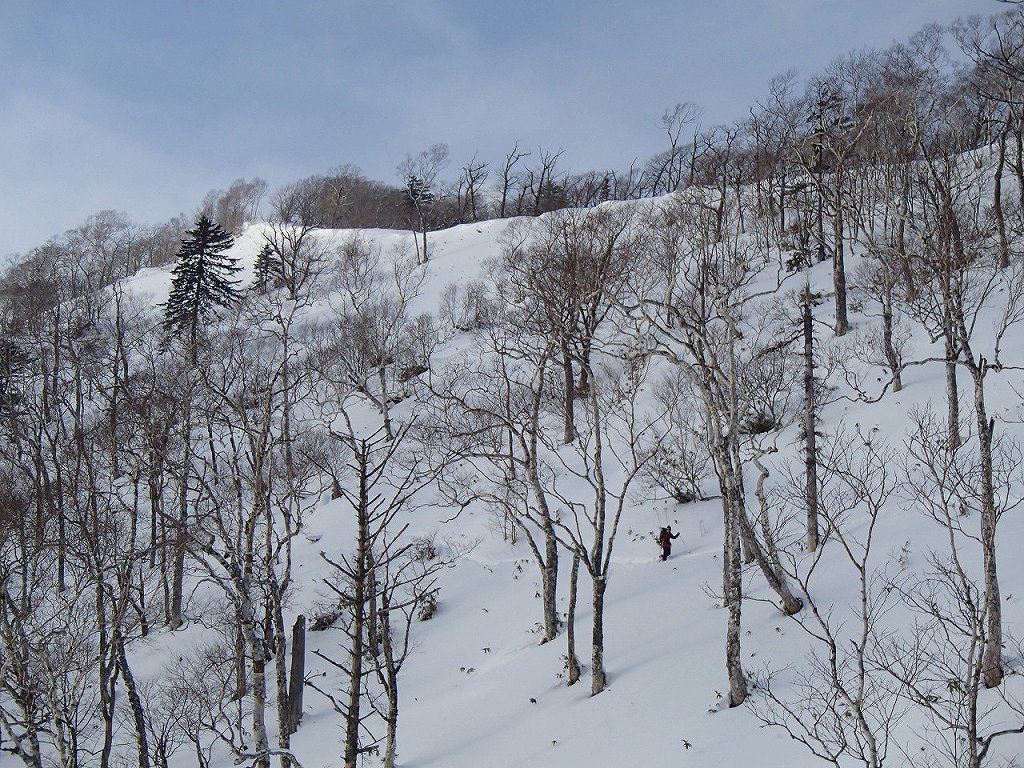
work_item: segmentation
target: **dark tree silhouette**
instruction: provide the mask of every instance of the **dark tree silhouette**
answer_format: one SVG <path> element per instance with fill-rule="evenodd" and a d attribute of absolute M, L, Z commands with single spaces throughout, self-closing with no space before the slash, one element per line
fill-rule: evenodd
<path fill-rule="evenodd" d="M 31 358 L 15 341 L 6 340 L 0 340 L 0 417 L 6 417 L 13 414 L 21 397 L 18 386 L 18 380 L 24 373 Z"/>
<path fill-rule="evenodd" d="M 282 259 L 271 244 L 267 242 L 257 254 L 255 265 L 255 274 L 252 288 L 264 293 L 270 287 L 277 286 L 283 275 L 284 269 Z"/>
<path fill-rule="evenodd" d="M 430 207 L 435 201 L 435 196 L 428 181 L 416 175 L 409 175 L 406 181 L 405 198 L 407 202 L 415 211 L 418 218 L 420 231 L 422 235 L 422 256 L 420 256 L 420 249 L 417 242 L 417 254 L 419 263 L 427 263 L 427 214 Z"/>
<path fill-rule="evenodd" d="M 182 240 L 172 274 L 172 285 L 165 308 L 164 328 L 171 334 L 187 333 L 190 353 L 194 363 L 196 356 L 196 346 L 199 324 L 212 316 L 215 307 L 231 307 L 238 299 L 237 281 L 230 279 L 239 269 L 236 259 L 222 254 L 235 243 L 233 236 L 203 214 L 196 221 L 195 228 L 186 232 L 188 237 Z"/>

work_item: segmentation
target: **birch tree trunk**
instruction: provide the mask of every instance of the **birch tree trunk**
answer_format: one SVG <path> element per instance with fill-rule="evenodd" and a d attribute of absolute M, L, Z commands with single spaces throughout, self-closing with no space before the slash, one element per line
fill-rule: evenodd
<path fill-rule="evenodd" d="M 603 663 L 604 635 L 603 630 L 604 596 L 606 585 L 605 575 L 601 574 L 592 579 L 593 591 L 592 607 L 593 611 L 592 630 L 592 663 L 591 677 L 592 681 L 591 694 L 595 695 L 603 691 L 606 686 L 606 675 Z"/>
<path fill-rule="evenodd" d="M 836 315 L 835 336 L 843 336 L 849 329 L 847 302 L 847 287 L 845 267 L 844 244 L 844 228 L 841 193 L 838 187 L 841 182 L 841 174 L 837 172 L 836 210 L 833 219 L 834 252 L 833 259 L 833 279 L 835 291 Z"/>
<path fill-rule="evenodd" d="M 385 719 L 386 732 L 385 737 L 385 746 L 382 761 L 383 768 L 394 768 L 395 764 L 397 747 L 397 725 L 399 709 L 398 674 L 398 663 L 395 657 L 395 649 L 391 640 L 392 634 L 390 607 L 386 606 L 381 612 L 382 636 L 387 638 L 382 645 L 384 675 L 387 704 Z"/>
<path fill-rule="evenodd" d="M 945 365 L 945 380 L 947 399 L 947 423 L 949 448 L 954 451 L 960 447 L 962 442 L 959 426 L 959 395 L 957 377 L 957 358 L 959 353 L 955 342 L 952 336 L 953 332 L 948 326 L 952 323 L 948 315 L 944 319 L 944 333 Z"/>
<path fill-rule="evenodd" d="M 113 640 L 116 648 L 120 674 L 128 696 L 134 724 L 139 768 L 150 768 L 150 751 L 147 735 L 145 709 L 137 688 L 134 676 L 130 668 L 127 657 L 124 638 L 119 628 L 115 628 Z"/>
<path fill-rule="evenodd" d="M 726 507 L 724 547 L 723 546 L 725 601 L 728 612 L 728 619 L 726 641 L 726 665 L 729 683 L 729 707 L 740 706 L 748 696 L 747 684 L 741 659 L 742 568 L 740 558 L 739 527 L 734 508 L 729 503 Z"/>

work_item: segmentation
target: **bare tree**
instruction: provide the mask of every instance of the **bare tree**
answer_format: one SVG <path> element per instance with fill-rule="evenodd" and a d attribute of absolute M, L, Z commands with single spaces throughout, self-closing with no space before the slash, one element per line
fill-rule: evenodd
<path fill-rule="evenodd" d="M 315 228 L 303 223 L 293 224 L 278 222 L 271 222 L 264 231 L 264 240 L 272 255 L 273 273 L 282 283 L 293 301 L 301 298 L 307 301 L 315 297 L 309 293 L 317 283 L 317 279 L 324 271 L 329 260 L 328 246 L 318 240 Z"/>
<path fill-rule="evenodd" d="M 471 160 L 462 168 L 458 183 L 456 196 L 460 217 L 463 221 L 476 222 L 486 217 L 488 209 L 486 199 L 484 199 L 485 187 L 490 172 L 486 162 L 479 161 L 476 152 Z"/>
<path fill-rule="evenodd" d="M 900 392 L 903 387 L 902 375 L 905 363 L 911 350 L 907 324 L 900 310 L 904 305 L 899 296 L 899 290 L 903 284 L 898 252 L 895 247 L 883 246 L 871 254 L 875 259 L 863 262 L 855 274 L 854 290 L 857 295 L 877 301 L 881 320 L 881 328 L 869 330 L 861 336 L 862 343 L 852 345 L 857 361 L 871 365 L 882 365 L 889 369 L 892 392 Z M 864 302 L 866 314 L 870 314 L 869 302 Z"/>
<path fill-rule="evenodd" d="M 380 651 L 374 656 L 376 677 L 383 691 L 386 704 L 382 713 L 385 724 L 385 732 L 382 765 L 386 768 L 394 768 L 397 752 L 399 701 L 399 675 L 413 648 L 413 627 L 415 622 L 429 620 L 436 609 L 439 577 L 441 571 L 452 566 L 463 551 L 448 543 L 442 547 L 431 537 L 409 539 L 403 529 L 400 537 L 384 543 L 385 556 L 376 558 L 377 572 L 373 581 L 377 588 L 377 594 L 371 597 L 379 602 L 376 614 L 379 624 Z"/>
<path fill-rule="evenodd" d="M 798 122 L 799 105 L 794 96 L 796 74 L 793 69 L 772 78 L 769 84 L 769 97 L 750 111 L 749 130 L 753 140 L 755 154 L 754 171 L 758 213 L 769 220 L 767 232 L 774 235 L 777 243 L 787 232 L 787 209 L 790 204 L 789 197 L 794 190 L 790 177 L 791 168 L 790 147 L 791 126 Z"/>
<path fill-rule="evenodd" d="M 999 266 L 1006 267 L 1010 259 L 1006 209 L 1003 193 L 1003 176 L 1007 165 L 1012 163 L 1018 189 L 1017 210 L 1018 219 L 1024 212 L 1024 108 L 1024 66 L 1021 54 L 1024 37 L 1024 14 L 1019 10 L 986 19 L 974 17 L 960 23 L 954 30 L 959 47 L 974 61 L 973 85 L 985 109 L 987 141 L 991 142 L 994 133 L 997 155 L 993 177 L 992 206 L 999 238 Z"/>
<path fill-rule="evenodd" d="M 288 630 L 283 614 L 292 582 L 292 543 L 303 529 L 307 498 L 320 490 L 320 477 L 306 450 L 307 441 L 299 436 L 313 429 L 306 421 L 298 422 L 294 403 L 306 399 L 308 382 L 295 350 L 303 341 L 294 327 L 301 323 L 296 303 L 271 295 L 233 319 L 216 339 L 216 352 L 204 369 L 197 412 L 208 424 L 209 454 L 195 453 L 196 512 L 189 527 L 188 546 L 190 554 L 210 582 L 218 586 L 234 612 L 240 642 L 237 678 L 243 680 L 245 667 L 251 669 L 251 717 L 255 760 L 265 767 L 276 753 L 285 767 L 291 764 L 290 737 L 294 727 L 289 715 L 290 692 L 287 655 Z M 266 717 L 270 686 L 268 662 L 272 662 L 276 694 L 277 746 L 271 747 Z M 245 686 L 239 683 L 236 695 L 243 695 Z M 247 753 L 237 742 L 233 749 Z"/>
<path fill-rule="evenodd" d="M 28 506 L 30 496 L 6 472 L 0 485 L 3 502 L 3 526 L 0 532 L 0 596 L 4 606 L 0 614 L 0 645 L 3 661 L 3 674 L 0 678 L 3 696 L 0 706 L 0 728 L 10 745 L 8 749 L 30 768 L 43 768 L 42 745 L 47 725 L 48 706 L 46 692 L 50 689 L 32 652 L 33 645 L 44 653 L 68 617 L 66 613 L 53 609 L 62 607 L 56 580 L 56 559 L 42 545 L 43 530 L 32 527 Z M 71 668 L 62 673 L 77 692 L 81 677 Z M 59 596 L 54 605 L 43 597 L 48 590 Z M 91 654 L 82 654 L 87 671 Z M 82 640 L 81 634 L 74 632 L 75 643 Z"/>
<path fill-rule="evenodd" d="M 437 192 L 435 188 L 441 171 L 447 166 L 449 150 L 446 144 L 439 143 L 432 145 L 415 156 L 407 155 L 397 169 L 404 182 L 406 201 L 414 210 L 418 220 L 422 243 L 415 239 L 417 263 L 424 264 L 428 261 L 427 242 L 427 232 L 429 227 L 428 210 L 435 201 Z"/>
<path fill-rule="evenodd" d="M 82 225 L 67 233 L 65 237 L 68 248 L 72 251 L 82 267 L 82 275 L 88 288 L 95 289 L 111 284 L 116 280 L 129 274 L 134 262 L 135 239 L 138 235 L 138 227 L 130 221 L 125 214 L 110 210 L 106 210 L 89 217 Z"/>
<path fill-rule="evenodd" d="M 723 592 L 729 615 L 726 643 L 731 706 L 740 705 L 749 693 L 740 661 L 741 611 L 741 541 L 779 596 L 785 613 L 792 615 L 800 610 L 801 602 L 790 589 L 783 574 L 771 563 L 774 558 L 759 545 L 747 514 L 743 476 L 742 434 L 749 433 L 754 403 L 746 401 L 740 373 L 759 357 L 774 356 L 793 341 L 765 327 L 763 339 L 747 337 L 752 329 L 740 326 L 741 309 L 757 298 L 748 293 L 754 256 L 734 234 L 720 236 L 716 211 L 705 206 L 681 201 L 655 212 L 664 236 L 655 240 L 653 283 L 637 285 L 638 310 L 647 324 L 649 351 L 673 361 L 687 376 L 700 399 L 705 428 L 722 495 L 724 527 Z M 665 299 L 654 300 L 655 290 L 664 291 Z"/>
<path fill-rule="evenodd" d="M 431 345 L 416 344 L 417 338 L 424 339 L 426 328 L 413 333 L 417 322 L 422 326 L 426 318 L 410 318 L 409 307 L 419 290 L 425 274 L 401 251 L 394 251 L 385 264 L 378 246 L 353 236 L 336 251 L 333 288 L 338 292 L 330 299 L 335 316 L 330 327 L 321 329 L 317 342 L 320 373 L 348 394 L 354 391 L 365 397 L 381 414 L 386 434 L 392 434 L 390 411 L 392 404 L 402 399 L 401 388 L 414 377 L 410 370 L 426 371 L 430 361 L 421 358 Z"/>
<path fill-rule="evenodd" d="M 711 475 L 711 459 L 700 424 L 692 421 L 691 414 L 700 407 L 700 402 L 685 374 L 677 370 L 655 385 L 652 391 L 667 415 L 664 431 L 654 443 L 654 453 L 641 472 L 652 484 L 665 491 L 679 504 L 707 499 L 704 485 Z"/>
<path fill-rule="evenodd" d="M 642 231 L 631 213 L 602 208 L 588 211 L 572 211 L 542 218 L 538 230 L 528 225 L 510 228 L 505 237 L 500 265 L 509 282 L 509 298 L 523 304 L 536 333 L 556 340 L 563 374 L 563 442 L 572 442 L 575 436 L 574 411 L 577 393 L 585 396 L 589 388 L 588 375 L 590 356 L 600 328 L 625 287 L 628 275 L 641 256 Z M 576 368 L 580 371 L 578 383 L 575 374 Z"/>
<path fill-rule="evenodd" d="M 821 507 L 830 546 L 817 549 L 810 558 L 789 557 L 788 574 L 800 587 L 807 610 L 792 618 L 812 643 L 804 665 L 791 670 L 768 670 L 760 689 L 764 697 L 749 699 L 754 714 L 763 724 L 780 728 L 818 758 L 837 767 L 851 763 L 878 768 L 886 763 L 900 722 L 908 708 L 880 660 L 892 635 L 883 622 L 897 600 L 890 578 L 875 564 L 879 522 L 899 482 L 895 453 L 874 436 L 839 431 L 821 451 Z M 814 595 L 819 573 L 839 569 L 850 574 L 852 618 L 835 615 L 832 605 Z M 784 490 L 774 501 L 785 526 L 787 514 L 798 519 L 797 509 L 787 510 Z M 797 539 L 798 525 L 789 535 Z"/>
<path fill-rule="evenodd" d="M 559 536 L 573 555 L 591 577 L 592 609 L 591 695 L 596 695 L 607 687 L 607 678 L 604 660 L 604 609 L 614 546 L 631 484 L 654 453 L 652 441 L 657 437 L 656 425 L 662 414 L 643 411 L 636 400 L 645 378 L 648 360 L 634 358 L 624 363 L 610 360 L 597 371 L 591 362 L 587 363 L 591 383 L 586 399 L 587 409 L 584 430 L 575 446 L 575 455 L 558 454 L 569 476 L 593 492 L 591 498 L 576 497 L 564 489 L 569 483 L 552 483 L 551 492 L 571 514 L 556 519 Z"/>
<path fill-rule="evenodd" d="M 557 171 L 558 161 L 565 150 L 560 149 L 556 152 L 539 148 L 538 155 L 540 162 L 537 168 L 528 168 L 522 180 L 521 198 L 525 197 L 528 201 L 524 212 L 536 216 L 566 207 L 565 192 L 566 181 L 565 174 Z"/>
<path fill-rule="evenodd" d="M 816 239 L 819 262 L 826 257 L 826 239 L 824 221 L 826 214 L 831 222 L 831 251 L 835 297 L 835 333 L 842 336 L 849 329 L 845 258 L 848 176 L 852 171 L 856 151 L 872 119 L 871 111 L 866 108 L 863 94 L 871 72 L 871 59 L 865 54 L 837 59 L 830 67 L 827 75 L 811 81 L 805 98 L 806 122 L 802 133 L 793 136 L 796 157 L 813 184 L 816 197 Z"/>
<path fill-rule="evenodd" d="M 950 408 L 949 441 L 952 450 L 960 445 L 959 424 L 954 421 L 954 404 L 959 396 L 954 368 L 963 367 L 972 380 L 977 447 L 981 468 L 981 527 L 985 564 L 985 590 L 987 627 L 984 681 L 991 688 L 1002 682 L 1001 649 L 1001 606 L 997 573 L 995 532 L 997 516 L 993 472 L 992 445 L 996 421 L 989 416 L 986 400 L 986 380 L 990 373 L 1002 370 L 999 358 L 1003 336 L 1024 319 L 1024 273 L 1018 264 L 999 270 L 997 253 L 992 253 L 990 233 L 978 217 L 976 199 L 978 188 L 974 169 L 966 168 L 957 151 L 957 131 L 946 145 L 918 140 L 924 159 L 919 178 L 918 212 L 913 229 L 924 251 L 931 291 L 920 298 L 918 316 L 937 320 L 944 343 Z M 980 311 L 995 302 L 1000 314 L 995 323 L 989 355 L 982 354 L 975 330 Z M 977 254 L 988 256 L 987 263 L 976 263 Z"/>
<path fill-rule="evenodd" d="M 521 205 L 516 206 L 515 210 L 509 210 L 510 197 L 515 189 L 520 185 L 521 178 L 518 172 L 513 169 L 524 157 L 528 157 L 531 153 L 519 151 L 517 141 L 512 150 L 506 155 L 501 170 L 500 199 L 498 209 L 498 218 L 504 218 L 508 215 L 522 215 Z"/>
<path fill-rule="evenodd" d="M 344 607 L 344 631 L 347 642 L 343 661 L 316 650 L 317 654 L 342 674 L 344 693 L 339 696 L 312 682 L 312 687 L 326 697 L 344 721 L 344 744 L 342 758 L 345 768 L 355 768 L 361 754 L 378 750 L 381 737 L 372 735 L 365 721 L 374 710 L 363 701 L 369 696 L 367 676 L 375 672 L 385 691 L 385 766 L 393 767 L 396 750 L 398 707 L 398 675 L 408 653 L 412 620 L 424 600 L 436 591 L 433 576 L 447 561 L 432 563 L 416 556 L 416 541 L 405 535 L 409 527 L 406 516 L 418 506 L 418 497 L 433 481 L 440 464 L 430 467 L 423 452 L 417 451 L 418 458 L 404 454 L 410 434 L 410 424 L 390 436 L 381 431 L 366 435 L 358 434 L 344 411 L 331 436 L 342 445 L 351 483 L 341 487 L 341 496 L 355 517 L 354 551 L 336 557 L 321 553 L 321 557 L 330 565 L 334 576 L 326 583 Z"/>
<path fill-rule="evenodd" d="M 669 148 L 650 159 L 645 172 L 648 178 L 646 182 L 653 196 L 673 192 L 682 187 L 686 178 L 687 162 L 690 152 L 688 144 L 683 141 L 683 134 L 689 125 L 695 126 L 691 143 L 695 140 L 700 129 L 699 122 L 704 110 L 690 102 L 683 102 L 665 110 L 659 121 L 658 127 L 664 131 L 669 143 Z"/>
<path fill-rule="evenodd" d="M 200 213 L 206 215 L 213 220 L 217 221 L 229 231 L 240 232 L 245 224 L 255 220 L 258 214 L 261 202 L 268 189 L 267 181 L 257 177 L 250 180 L 242 178 L 234 180 L 227 190 L 214 189 L 207 193 L 200 207 Z"/>
<path fill-rule="evenodd" d="M 966 527 L 965 510 L 979 506 L 979 477 L 986 471 L 979 460 L 960 450 L 952 449 L 944 438 L 942 426 L 931 413 L 922 410 L 914 414 L 914 429 L 908 440 L 907 495 L 914 506 L 940 526 L 946 542 L 945 551 L 928 551 L 926 571 L 898 585 L 898 593 L 917 618 L 909 634 L 902 638 L 893 638 L 887 653 L 887 671 L 902 687 L 907 700 L 927 713 L 931 725 L 924 729 L 922 755 L 911 755 L 912 764 L 966 765 L 975 768 L 985 764 L 996 741 L 1008 735 L 1024 733 L 1024 702 L 1001 690 L 998 700 L 983 695 L 991 670 L 989 657 L 990 605 L 987 574 L 977 575 L 970 549 L 989 546 L 984 533 L 980 536 Z M 1020 481 L 1021 447 L 1004 439 L 993 445 L 995 480 L 1001 490 L 996 501 L 998 517 L 1021 504 L 1010 490 Z M 988 559 L 984 557 L 983 570 L 988 569 Z"/>
<path fill-rule="evenodd" d="M 556 502 L 549 492 L 550 464 L 545 461 L 549 445 L 546 404 L 551 381 L 555 349 L 550 340 L 546 345 L 530 334 L 518 311 L 510 305 L 498 304 L 509 314 L 499 321 L 476 331 L 486 353 L 479 358 L 453 361 L 435 378 L 428 403 L 434 445 L 448 445 L 460 461 L 450 463 L 439 477 L 442 493 L 459 510 L 475 502 L 487 503 L 499 513 L 504 528 L 522 534 L 540 573 L 543 623 L 542 644 L 556 638 L 560 627 L 556 602 L 559 562 L 559 551 L 555 528 Z"/>

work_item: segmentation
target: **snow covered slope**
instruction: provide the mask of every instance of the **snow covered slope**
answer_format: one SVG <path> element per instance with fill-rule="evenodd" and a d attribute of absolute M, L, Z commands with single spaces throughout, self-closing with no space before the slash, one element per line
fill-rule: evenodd
<path fill-rule="evenodd" d="M 573 687 L 565 686 L 565 635 L 540 645 L 540 579 L 524 543 L 504 541 L 492 510 L 473 504 L 458 513 L 441 505 L 424 507 L 408 520 L 411 536 L 436 534 L 464 554 L 440 576 L 437 615 L 414 626 L 414 652 L 401 675 L 398 764 L 410 768 L 663 766 L 788 768 L 816 763 L 810 752 L 780 729 L 764 728 L 750 707 L 729 708 L 725 661 L 726 612 L 721 606 L 723 525 L 719 498 L 678 505 L 658 490 L 637 484 L 624 513 L 608 579 L 605 621 L 608 690 L 591 697 L 586 677 L 591 613 L 588 580 L 581 577 L 575 632 L 585 677 Z M 888 392 L 876 403 L 858 402 L 837 374 L 832 402 L 823 408 L 819 430 L 823 438 L 857 432 L 895 452 L 891 469 L 906 455 L 912 410 L 930 403 L 938 414 L 944 413 L 943 365 L 934 362 L 906 368 L 902 393 Z M 766 668 L 778 672 L 772 690 L 785 698 L 815 643 L 793 618 L 783 617 L 758 570 L 746 567 L 742 647 L 744 665 L 753 682 L 766 680 Z M 437 313 L 447 285 L 486 277 L 486 261 L 498 255 L 507 221 L 489 221 L 431 234 L 426 276 L 412 309 Z M 327 567 L 318 554 L 348 552 L 355 526 L 343 503 L 324 498 L 313 508 L 295 552 L 295 583 L 287 619 L 315 613 L 329 596 L 323 585 Z M 871 566 L 880 570 L 893 560 L 918 573 L 927 568 L 929 550 L 943 551 L 946 531 L 915 508 L 900 482 L 879 515 Z M 1022 660 L 1013 639 L 1024 628 L 1024 564 L 1015 555 L 1024 542 L 1022 511 L 1012 509 L 1001 520 L 998 537 L 1009 677 L 1003 688 L 1018 692 Z M 303 722 L 291 745 L 303 768 L 339 765 L 343 725 L 326 700 L 307 689 Z M 1024 339 L 1017 331 L 1002 339 L 1002 370 L 990 374 L 989 407 L 1006 437 L 1024 437 L 1019 408 Z M 856 576 L 832 539 L 824 545 L 833 548 L 812 582 L 818 608 L 855 623 L 859 594 Z M 134 646 L 140 678 L 158 679 L 169 655 L 185 655 L 211 633 L 197 619 L 178 632 L 158 631 Z M 778 439 L 779 452 L 765 460 L 780 484 L 787 467 L 800 474 L 800 433 L 794 424 Z M 147 270 L 125 282 L 129 292 L 155 306 L 166 299 L 170 270 Z M 307 636 L 307 674 L 314 677 L 331 671 L 311 652 L 339 653 L 344 640 L 338 630 L 328 629 Z M 231 251 L 246 267 L 241 276 L 248 283 L 256 253 L 264 242 L 264 225 L 250 225 Z M 928 737 L 923 716 L 911 711 L 893 736 L 910 749 Z M 877 309 L 870 295 L 859 295 L 851 317 L 855 332 L 878 326 Z M 365 231 L 359 234 L 385 251 L 412 242 L 409 232 Z M 681 534 L 669 562 L 660 562 L 654 535 L 666 522 Z M 473 353 L 470 337 L 461 333 L 436 351 L 437 369 L 450 357 Z M 812 288 L 824 295 L 831 291 L 831 265 L 818 263 L 805 273 Z M 896 631 L 909 630 L 915 616 L 897 601 L 883 623 Z M 941 345 L 914 330 L 914 358 L 940 357 Z M 1024 752 L 1024 736 L 1001 738 L 997 748 L 1006 757 Z M 559 611 L 566 611 L 569 556 L 563 556 Z M 884 370 L 858 367 L 877 395 Z M 984 338 L 999 311 L 995 306 L 980 317 L 979 338 Z M 862 541 L 868 524 L 854 512 L 849 531 Z M 324 244 L 340 244 L 351 232 L 317 232 Z M 394 406 L 397 421 L 410 416 L 411 401 Z M 751 699 L 755 707 L 771 707 L 755 686 Z M 755 504 L 753 469 L 746 479 L 750 505 Z M 820 344 L 833 344 L 823 324 L 816 331 Z M 181 750 L 173 764 L 191 765 L 188 750 Z M 807 565 L 810 555 L 796 548 L 793 561 Z M 827 297 L 816 310 L 823 319 L 832 309 Z M 982 691 L 983 703 L 998 703 L 996 691 Z M 964 551 L 969 567 L 978 568 L 977 552 Z M 1022 490 L 1015 475 L 1008 495 L 1018 498 Z M 968 513 L 965 529 L 976 529 L 977 513 Z M 658 363 L 651 376 L 667 374 L 669 365 Z M 368 425 L 378 416 L 368 407 L 362 413 Z M 0 766 L 15 765 L 15 757 L 3 755 Z M 894 745 L 889 762 L 903 764 Z M 1022 722 L 1003 710 L 1008 726 Z M 204 608 L 197 602 L 188 611 L 197 616 Z M 965 411 L 971 402 L 969 389 L 963 392 Z M 853 275 L 859 256 L 847 266 Z M 708 494 L 717 494 L 712 476 Z"/>

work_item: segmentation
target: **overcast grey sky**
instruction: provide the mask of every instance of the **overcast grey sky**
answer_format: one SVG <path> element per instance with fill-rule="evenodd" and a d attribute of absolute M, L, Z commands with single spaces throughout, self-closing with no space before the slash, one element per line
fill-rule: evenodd
<path fill-rule="evenodd" d="M 658 121 L 665 108 L 685 100 L 703 105 L 706 124 L 742 119 L 773 75 L 791 67 L 808 76 L 847 50 L 888 45 L 930 22 L 948 23 L 958 16 L 995 13 L 1006 8 L 994 0 L 390 0 L 278 1 L 156 0 L 0 0 L 0 255 L 25 251 L 104 209 L 117 209 L 147 224 L 194 211 L 206 191 L 241 177 L 263 176 L 273 187 L 350 162 L 382 181 L 397 182 L 395 168 L 404 156 L 438 141 L 450 144 L 454 167 L 474 155 L 494 163 L 513 146 L 565 150 L 562 163 L 569 169 L 624 168 L 664 148 Z"/>

